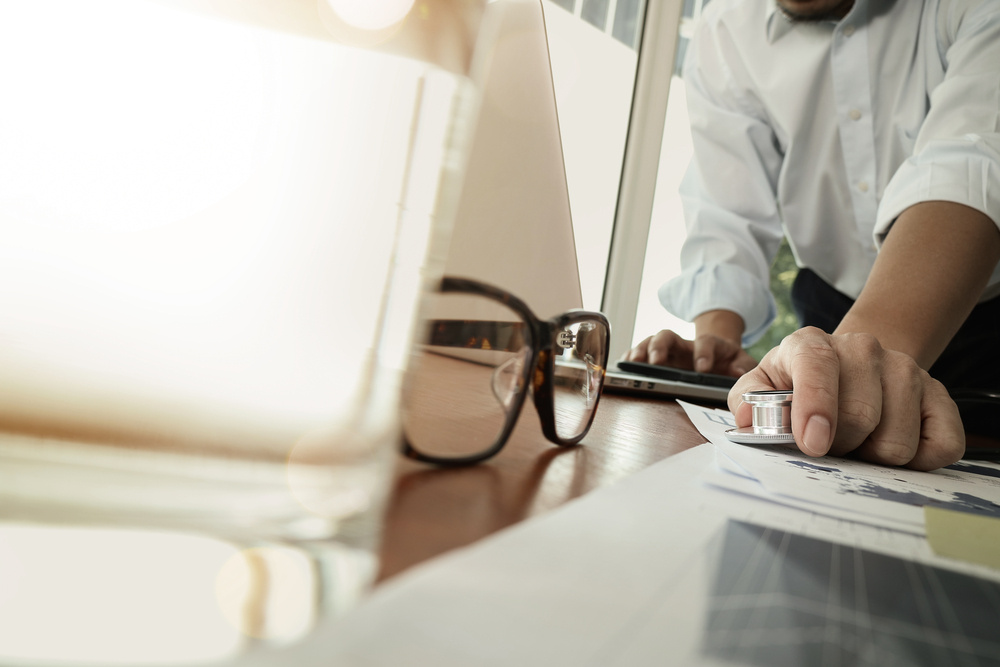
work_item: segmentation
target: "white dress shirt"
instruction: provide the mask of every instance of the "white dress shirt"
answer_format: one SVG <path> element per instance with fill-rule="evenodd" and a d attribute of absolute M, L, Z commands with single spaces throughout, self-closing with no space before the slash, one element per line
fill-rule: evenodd
<path fill-rule="evenodd" d="M 667 309 L 687 321 L 711 309 L 728 309 L 743 316 L 746 346 L 764 334 L 777 312 L 769 289 L 769 267 L 785 234 L 799 266 L 810 268 L 839 291 L 856 299 L 869 275 L 880 242 L 902 210 L 922 201 L 946 200 L 971 206 L 1000 224 L 1000 0 L 857 0 L 849 15 L 837 22 L 789 23 L 771 0 L 713 0 L 705 9 L 688 50 L 684 70 L 695 154 L 681 188 L 688 233 L 682 252 L 682 275 L 660 287 L 660 300 Z M 1000 295 L 1000 268 L 996 269 L 982 299 Z"/>

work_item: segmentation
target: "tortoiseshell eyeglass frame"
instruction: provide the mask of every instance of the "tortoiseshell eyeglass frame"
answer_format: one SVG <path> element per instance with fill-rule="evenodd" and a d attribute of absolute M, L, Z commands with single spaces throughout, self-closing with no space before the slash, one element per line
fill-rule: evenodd
<path fill-rule="evenodd" d="M 544 436 L 550 441 L 560 446 L 575 446 L 587 435 L 597 411 L 608 361 L 610 334 L 610 325 L 603 313 L 581 310 L 572 310 L 547 320 L 540 320 L 523 301 L 507 291 L 475 280 L 455 277 L 444 277 L 440 285 L 438 293 L 465 294 L 487 298 L 502 304 L 518 315 L 521 323 L 454 320 L 433 320 L 427 323 L 428 339 L 422 342 L 448 347 L 513 351 L 528 345 L 531 350 L 531 357 L 521 370 L 520 386 L 530 387 Z M 600 358 L 592 361 L 597 374 L 596 395 L 588 420 L 579 434 L 570 438 L 561 437 L 557 432 L 554 407 L 555 361 L 565 346 L 558 341 L 569 325 L 592 322 L 597 335 L 604 335 Z M 403 452 L 408 458 L 443 466 L 465 466 L 487 460 L 502 450 L 515 426 L 528 392 L 518 392 L 494 444 L 481 452 L 463 457 L 449 458 L 424 454 L 414 447 L 404 435 Z"/>

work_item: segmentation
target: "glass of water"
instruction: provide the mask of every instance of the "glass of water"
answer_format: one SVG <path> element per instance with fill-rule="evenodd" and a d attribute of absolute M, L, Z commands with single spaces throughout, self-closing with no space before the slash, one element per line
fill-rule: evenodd
<path fill-rule="evenodd" d="M 351 607 L 375 579 L 382 515 L 400 437 L 399 390 L 421 290 L 437 277 L 476 101 L 477 36 L 484 0 L 55 0 L 45 3 L 4 3 L 0 11 L 0 56 L 10 65 L 0 73 L 0 366 L 0 662 L 89 663 L 202 663 L 232 659 L 252 646 L 296 641 L 320 620 Z"/>

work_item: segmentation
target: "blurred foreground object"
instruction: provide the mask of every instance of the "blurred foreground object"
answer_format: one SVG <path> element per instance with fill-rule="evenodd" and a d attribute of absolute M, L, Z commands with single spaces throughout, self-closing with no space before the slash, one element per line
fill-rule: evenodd
<path fill-rule="evenodd" d="M 6 569 L 12 580 L 0 582 L 0 661 L 177 662 L 221 659 L 262 639 L 278 643 L 300 637 L 317 618 L 349 608 L 371 584 L 391 463 L 400 441 L 399 395 L 422 285 L 440 279 L 439 245 L 446 247 L 469 134 L 478 103 L 477 64 L 483 1 L 317 0 L 56 0 L 44 3 L 4 3 L 0 9 L 0 54 L 8 65 L 0 75 L 0 357 L 0 562 L 45 563 L 64 574 L 57 587 L 39 567 Z M 133 644 L 121 643 L 122 596 L 131 589 L 157 615 L 129 609 Z M 208 582 L 204 587 L 153 591 L 141 584 L 151 576 Z M 125 553 L 148 554 L 132 568 L 98 566 L 122 561 Z M 67 563 L 82 552 L 95 554 L 92 568 Z M 178 625 L 171 620 L 195 615 L 219 621 Z"/>

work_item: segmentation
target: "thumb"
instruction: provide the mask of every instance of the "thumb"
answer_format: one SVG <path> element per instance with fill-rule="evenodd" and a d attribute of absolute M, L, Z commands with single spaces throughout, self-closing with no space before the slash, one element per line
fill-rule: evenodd
<path fill-rule="evenodd" d="M 740 377 L 751 371 L 755 367 L 752 358 L 748 359 L 743 356 L 738 355 L 729 365 L 729 374 L 735 377 Z"/>

